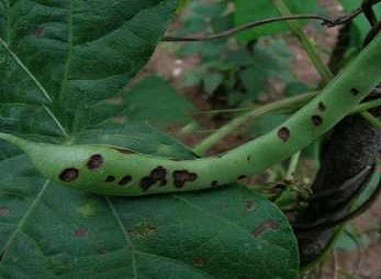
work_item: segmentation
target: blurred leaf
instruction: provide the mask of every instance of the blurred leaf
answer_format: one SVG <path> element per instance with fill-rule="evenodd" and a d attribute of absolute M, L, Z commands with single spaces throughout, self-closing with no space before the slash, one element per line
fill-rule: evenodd
<path fill-rule="evenodd" d="M 306 84 L 301 82 L 296 81 L 294 82 L 288 83 L 285 90 L 285 95 L 288 97 L 296 96 L 304 93 L 308 92 L 309 88 Z"/>
<path fill-rule="evenodd" d="M 124 115 L 129 119 L 136 121 L 140 121 L 147 122 L 155 126 L 164 127 L 167 125 L 175 122 L 182 123 L 188 122 L 192 120 L 189 115 L 191 111 L 196 111 L 196 108 L 187 100 L 176 92 L 174 88 L 163 79 L 157 76 L 151 76 L 138 83 L 135 87 L 122 94 L 126 105 Z"/>
<path fill-rule="evenodd" d="M 234 0 L 236 9 L 235 16 L 235 24 L 238 26 L 249 22 L 261 20 L 272 17 L 280 16 L 269 0 L 258 0 L 254 1 L 240 0 Z M 240 41 L 247 42 L 251 40 L 266 36 L 287 32 L 289 30 L 286 24 L 282 22 L 278 23 L 267 24 L 239 34 L 237 37 Z M 292 12 L 296 14 L 307 13 L 314 13 L 317 7 L 317 0 L 311 0 L 299 1 L 297 0 L 287 0 L 286 3 Z M 306 23 L 309 21 L 299 21 L 302 23 Z"/>
<path fill-rule="evenodd" d="M 196 68 L 191 70 L 186 73 L 183 84 L 185 86 L 194 86 L 199 85 L 202 81 L 202 73 L 200 72 L 200 68 Z"/>
<path fill-rule="evenodd" d="M 203 87 L 206 93 L 211 94 L 220 86 L 224 79 L 223 75 L 219 73 L 215 72 L 216 73 L 210 73 L 203 77 Z"/>
<path fill-rule="evenodd" d="M 249 67 L 239 73 L 240 78 L 249 95 L 250 95 L 250 100 L 252 101 L 256 101 L 259 94 L 264 90 L 266 82 L 266 76 L 264 72 L 258 68 L 256 67 Z"/>

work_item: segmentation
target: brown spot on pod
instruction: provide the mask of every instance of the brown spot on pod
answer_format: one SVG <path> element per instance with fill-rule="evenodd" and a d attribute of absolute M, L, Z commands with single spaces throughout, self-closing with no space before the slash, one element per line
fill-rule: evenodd
<path fill-rule="evenodd" d="M 257 229 L 252 232 L 252 235 L 255 237 L 260 237 L 266 232 L 270 230 L 274 231 L 278 229 L 280 225 L 278 222 L 271 220 L 266 222 L 265 222 L 260 225 Z"/>
<path fill-rule="evenodd" d="M 189 172 L 186 170 L 178 170 L 173 172 L 173 178 L 175 187 L 179 188 L 183 187 L 186 182 L 192 182 L 196 180 L 197 179 L 197 175 L 198 174 Z"/>
<path fill-rule="evenodd" d="M 7 207 L 0 207 L 0 217 L 4 217 L 9 215 L 10 211 L 11 210 Z"/>
<path fill-rule="evenodd" d="M 157 183 L 159 183 L 159 186 L 163 186 L 167 185 L 167 181 L 166 177 L 167 175 L 167 171 L 164 167 L 160 166 L 158 166 L 158 167 L 152 170 L 149 175 L 142 178 L 140 182 L 140 186 L 144 191 L 147 190 L 153 185 Z"/>
<path fill-rule="evenodd" d="M 147 176 L 141 179 L 139 184 L 143 191 L 145 191 L 149 189 L 150 187 L 156 183 L 152 178 L 153 177 Z"/>
<path fill-rule="evenodd" d="M 239 180 L 244 179 L 248 177 L 245 175 L 241 175 L 236 179 Z"/>
<path fill-rule="evenodd" d="M 92 170 L 96 170 L 100 169 L 103 165 L 104 160 L 102 155 L 100 154 L 96 154 L 92 155 L 87 163 L 87 165 L 88 169 Z"/>
<path fill-rule="evenodd" d="M 351 88 L 351 93 L 355 96 L 359 94 L 361 92 L 356 88 Z"/>
<path fill-rule="evenodd" d="M 132 181 L 132 177 L 129 175 L 127 175 L 123 177 L 118 183 L 118 185 L 121 185 L 122 186 L 127 184 L 131 182 Z"/>
<path fill-rule="evenodd" d="M 290 130 L 286 127 L 282 127 L 278 130 L 277 134 L 278 136 L 282 141 L 283 142 L 289 141 L 287 140 L 289 139 L 291 134 Z"/>
<path fill-rule="evenodd" d="M 59 179 L 66 182 L 71 182 L 77 179 L 79 175 L 79 170 L 75 168 L 66 168 L 68 169 L 64 169 L 59 176 Z"/>
<path fill-rule="evenodd" d="M 85 228 L 82 228 L 75 230 L 74 235 L 78 237 L 83 237 L 87 236 L 87 230 Z"/>
<path fill-rule="evenodd" d="M 211 187 L 217 187 L 218 185 L 218 184 L 217 180 L 213 180 L 211 183 Z"/>
<path fill-rule="evenodd" d="M 326 111 L 326 107 L 324 103 L 323 102 L 319 102 L 318 105 L 318 110 L 323 111 L 321 112 Z"/>
<path fill-rule="evenodd" d="M 150 175 L 155 181 L 159 181 L 166 180 L 167 171 L 164 167 L 160 166 L 151 171 Z"/>
<path fill-rule="evenodd" d="M 314 126 L 319 126 L 323 124 L 323 118 L 321 116 L 317 115 L 313 115 L 311 118 L 311 120 Z"/>
<path fill-rule="evenodd" d="M 106 182 L 111 182 L 115 181 L 116 178 L 113 176 L 108 176 L 105 181 Z"/>

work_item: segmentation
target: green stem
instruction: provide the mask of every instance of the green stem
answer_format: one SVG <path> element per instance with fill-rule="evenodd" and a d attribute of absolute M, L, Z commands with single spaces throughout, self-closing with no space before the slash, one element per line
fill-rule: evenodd
<path fill-rule="evenodd" d="M 370 109 L 381 106 L 381 98 L 379 99 L 378 99 L 371 101 L 360 104 L 351 112 L 353 113 L 357 113 L 369 110 Z"/>
<path fill-rule="evenodd" d="M 306 51 L 314 66 L 321 76 L 325 84 L 329 82 L 334 76 L 325 65 L 320 58 L 316 49 L 310 40 L 305 34 L 300 24 L 296 21 L 286 21 L 290 29 L 294 34 L 297 38 L 301 44 L 304 50 Z M 275 6 L 279 13 L 283 16 L 291 16 L 292 14 L 288 7 L 286 5 L 283 0 L 272 0 L 273 5 Z"/>
<path fill-rule="evenodd" d="M 368 121 L 372 126 L 378 129 L 381 129 L 381 121 L 377 118 L 373 116 L 373 115 L 366 111 L 360 113 L 362 117 Z"/>
<path fill-rule="evenodd" d="M 294 175 L 298 165 L 301 153 L 300 151 L 293 155 L 293 157 L 291 159 L 287 173 L 285 179 L 288 181 L 293 181 L 294 179 Z"/>

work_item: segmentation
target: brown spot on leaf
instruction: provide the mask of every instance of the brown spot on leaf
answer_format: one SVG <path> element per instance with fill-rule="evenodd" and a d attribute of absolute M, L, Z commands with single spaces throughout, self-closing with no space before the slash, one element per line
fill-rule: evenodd
<path fill-rule="evenodd" d="M 323 123 L 323 118 L 321 116 L 317 115 L 313 115 L 311 118 L 311 120 L 313 124 L 313 125 L 318 126 L 322 125 Z"/>
<path fill-rule="evenodd" d="M 252 235 L 255 237 L 261 237 L 265 232 L 270 231 L 268 230 L 274 231 L 278 229 L 280 225 L 278 222 L 271 220 L 266 222 L 265 222 L 258 227 L 257 229 L 252 232 Z"/>
<path fill-rule="evenodd" d="M 131 182 L 132 181 L 132 177 L 129 175 L 127 175 L 123 177 L 118 183 L 118 185 L 122 186 L 127 184 Z"/>
<path fill-rule="evenodd" d="M 282 141 L 283 142 L 287 142 L 290 137 L 291 132 L 290 131 L 287 127 L 281 127 L 278 131 L 277 136 L 278 134 L 278 136 Z"/>
<path fill-rule="evenodd" d="M 177 170 L 179 171 L 174 171 L 173 174 L 174 183 L 175 187 L 180 188 L 184 186 L 186 182 L 192 182 L 196 180 L 197 179 L 197 175 L 198 174 L 189 172 L 186 170 Z"/>
<path fill-rule="evenodd" d="M 88 229 L 82 228 L 75 230 L 74 235 L 77 237 L 83 237 L 87 236 L 88 231 L 86 230 Z"/>
<path fill-rule="evenodd" d="M 1 206 L 0 209 L 0 217 L 4 217 L 9 215 L 10 211 L 11 210 L 7 207 L 5 207 Z"/>
<path fill-rule="evenodd" d="M 359 94 L 361 92 L 356 88 L 351 88 L 351 93 L 355 96 Z"/>
<path fill-rule="evenodd" d="M 68 168 L 64 170 L 63 170 L 59 176 L 59 179 L 66 182 L 71 182 L 77 179 L 79 175 L 79 170 L 75 168 Z"/>
<path fill-rule="evenodd" d="M 197 267 L 201 267 L 209 261 L 209 259 L 207 258 L 194 258 L 192 261 L 194 266 Z"/>
<path fill-rule="evenodd" d="M 135 225 L 133 228 L 129 230 L 129 233 L 133 236 L 137 236 L 144 237 L 148 236 L 152 234 L 156 231 L 157 228 L 153 225 L 148 222 L 143 222 Z"/>
<path fill-rule="evenodd" d="M 319 102 L 318 105 L 318 110 L 323 111 L 321 112 L 326 111 L 326 107 L 324 103 L 323 102 Z"/>
<path fill-rule="evenodd" d="M 158 166 L 158 167 L 152 170 L 149 175 L 142 178 L 140 182 L 140 186 L 144 191 L 148 190 L 151 186 L 157 183 L 160 185 L 158 186 L 163 186 L 167 185 L 167 181 L 166 177 L 167 175 L 167 171 L 164 167 L 160 166 Z"/>
<path fill-rule="evenodd" d="M 145 191 L 149 189 L 150 187 L 156 183 L 153 179 L 152 177 L 148 176 L 146 176 L 141 179 L 139 184 L 143 191 Z"/>
<path fill-rule="evenodd" d="M 116 178 L 113 176 L 108 176 L 105 181 L 106 182 L 111 182 L 115 181 Z"/>
<path fill-rule="evenodd" d="M 254 211 L 255 207 L 254 202 L 250 200 L 247 200 L 245 203 L 245 205 L 246 211 L 250 212 Z"/>
<path fill-rule="evenodd" d="M 34 34 L 36 38 L 40 38 L 44 36 L 45 32 L 45 29 L 42 27 L 37 27 L 34 32 Z"/>
<path fill-rule="evenodd" d="M 91 170 L 97 170 L 101 168 L 103 164 L 104 160 L 102 155 L 100 154 L 95 154 L 93 155 L 92 155 L 87 163 L 87 167 Z"/>

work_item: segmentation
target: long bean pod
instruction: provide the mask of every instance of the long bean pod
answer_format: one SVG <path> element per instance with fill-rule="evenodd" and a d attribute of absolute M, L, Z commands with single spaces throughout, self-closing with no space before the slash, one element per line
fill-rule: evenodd
<path fill-rule="evenodd" d="M 134 196 L 170 192 L 191 191 L 216 187 L 234 182 L 243 177 L 256 174 L 281 161 L 307 146 L 317 138 L 329 130 L 352 110 L 381 80 L 381 68 L 379 62 L 381 58 L 381 36 L 377 36 L 358 56 L 346 69 L 327 85 L 320 95 L 315 98 L 281 125 L 270 132 L 258 138 L 219 156 L 190 160 L 176 160 L 141 154 L 125 149 L 112 146 L 100 145 L 73 145 L 69 146 L 38 143 L 27 141 L 9 134 L 0 133 L 1 138 L 17 145 L 24 150 L 39 171 L 47 177 L 60 184 L 65 186 L 100 194 Z"/>

